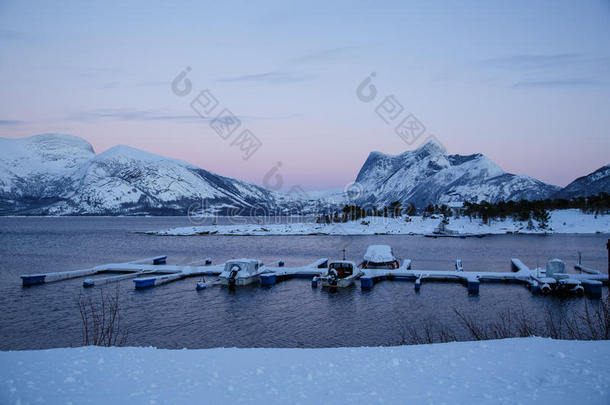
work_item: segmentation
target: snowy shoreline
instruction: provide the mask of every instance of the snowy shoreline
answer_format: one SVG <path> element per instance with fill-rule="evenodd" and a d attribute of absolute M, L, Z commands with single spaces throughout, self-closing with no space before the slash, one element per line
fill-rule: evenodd
<path fill-rule="evenodd" d="M 132 347 L 120 348 L 86 347 L 28 351 L 0 352 L 0 402 L 8 404 L 31 403 L 153 404 L 158 403 L 349 403 L 502 403 L 607 404 L 610 398 L 610 341 L 565 341 L 530 337 L 488 341 L 462 342 L 408 346 L 313 349 L 221 348 L 217 349 L 171 350 Z"/>
<path fill-rule="evenodd" d="M 408 223 L 405 217 L 392 218 L 376 217 L 367 217 L 360 220 L 343 223 L 322 224 L 312 223 L 258 224 L 241 223 L 228 225 L 209 225 L 182 227 L 141 232 L 148 235 L 165 236 L 226 235 L 383 235 L 399 234 L 422 235 L 431 235 L 442 220 L 438 217 L 411 216 Z M 610 215 L 601 215 L 585 214 L 576 209 L 551 211 L 547 229 L 540 229 L 538 225 L 534 220 L 534 229 L 529 229 L 526 221 L 515 221 L 511 219 L 502 220 L 493 220 L 488 224 L 484 224 L 480 219 L 469 219 L 468 217 L 450 218 L 446 229 L 456 232 L 450 236 L 477 236 L 507 234 L 536 234 L 559 233 L 589 234 L 600 233 L 610 233 Z"/>

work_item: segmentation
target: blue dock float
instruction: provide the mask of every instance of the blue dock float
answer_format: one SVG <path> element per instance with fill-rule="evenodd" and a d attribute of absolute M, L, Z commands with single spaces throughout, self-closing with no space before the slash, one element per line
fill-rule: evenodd
<path fill-rule="evenodd" d="M 22 280 L 22 284 L 24 287 L 41 284 L 44 284 L 45 282 L 46 275 L 42 274 L 38 274 L 40 275 L 24 275 L 20 276 Z"/>
<path fill-rule="evenodd" d="M 166 262 L 167 256 L 162 256 L 153 259 L 153 265 L 157 265 L 166 264 Z"/>
<path fill-rule="evenodd" d="M 133 280 L 135 284 L 135 288 L 138 289 L 143 289 L 153 287 L 155 286 L 155 277 L 151 277 L 147 278 L 142 278 Z"/>
<path fill-rule="evenodd" d="M 274 285 L 277 281 L 277 277 L 275 273 L 271 273 L 269 274 L 261 274 L 260 277 L 261 285 L 264 286 Z"/>
<path fill-rule="evenodd" d="M 599 298 L 602 294 L 602 288 L 603 284 L 601 281 L 593 280 L 583 280 L 581 283 L 584 289 L 584 292 L 590 296 Z"/>
<path fill-rule="evenodd" d="M 480 282 L 478 278 L 479 277 L 470 277 L 468 278 L 467 279 L 467 283 L 468 293 L 471 295 L 475 295 L 479 293 L 479 288 Z"/>
<path fill-rule="evenodd" d="M 374 277 L 370 276 L 362 276 L 361 275 L 360 280 L 361 289 L 371 289 L 373 286 L 375 279 Z"/>

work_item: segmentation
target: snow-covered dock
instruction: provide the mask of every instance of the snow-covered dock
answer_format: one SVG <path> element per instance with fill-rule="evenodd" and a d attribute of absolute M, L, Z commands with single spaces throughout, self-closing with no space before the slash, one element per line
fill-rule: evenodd
<path fill-rule="evenodd" d="M 511 259 L 512 272 L 474 271 L 464 271 L 462 260 L 456 260 L 456 270 L 452 271 L 436 270 L 412 270 L 403 266 L 397 270 L 365 270 L 365 274 L 360 279 L 362 289 L 371 289 L 376 282 L 383 280 L 407 280 L 415 282 L 414 286 L 415 290 L 419 291 L 424 280 L 449 281 L 458 281 L 464 283 L 471 294 L 478 294 L 480 282 L 515 282 L 524 284 L 535 293 L 540 292 L 544 294 L 556 291 L 572 292 L 578 294 L 587 293 L 593 296 L 600 296 L 603 283 L 608 284 L 608 276 L 590 268 L 590 274 L 573 274 L 565 272 L 565 264 L 557 258 L 548 262 L 546 268 L 531 269 L 517 258 Z"/>
<path fill-rule="evenodd" d="M 217 276 L 222 273 L 225 265 L 212 265 L 211 259 L 205 259 L 205 265 L 166 265 L 166 256 L 158 256 L 150 258 L 123 263 L 116 263 L 106 264 L 86 269 L 52 273 L 41 273 L 21 276 L 23 287 L 83 277 L 88 277 L 83 282 L 83 287 L 93 287 L 132 278 L 136 289 L 143 289 L 161 285 L 188 277 L 205 276 Z M 328 265 L 328 258 L 321 258 L 307 266 L 296 267 L 292 268 L 284 267 L 284 261 L 279 261 L 277 266 L 264 266 L 260 279 L 262 285 L 271 285 L 283 280 L 295 277 L 304 278 L 312 278 L 325 272 Z M 109 275 L 105 277 L 91 278 L 99 275 Z"/>
<path fill-rule="evenodd" d="M 575 265 L 575 270 L 581 270 L 580 274 L 567 273 L 564 262 L 558 259 L 554 259 L 548 262 L 545 268 L 531 269 L 517 258 L 512 258 L 511 263 L 512 272 L 478 271 L 465 271 L 461 260 L 456 261 L 454 270 L 427 270 L 411 269 L 411 259 L 404 259 L 396 269 L 383 269 L 363 268 L 360 284 L 361 289 L 371 289 L 375 283 L 384 280 L 401 280 L 414 281 L 414 290 L 419 291 L 424 281 L 457 281 L 466 285 L 469 294 L 478 294 L 480 282 L 509 282 L 525 284 L 534 293 L 566 292 L 581 295 L 586 293 L 592 296 L 600 296 L 603 284 L 608 284 L 608 275 L 579 264 Z M 218 276 L 225 270 L 225 265 L 212 265 L 211 259 L 205 259 L 205 264 L 167 265 L 165 255 L 130 262 L 105 264 L 93 268 L 53 273 L 44 273 L 21 276 L 24 287 L 80 277 L 87 277 L 83 283 L 84 287 L 97 286 L 132 278 L 136 290 L 158 286 L 189 277 Z M 292 278 L 312 278 L 312 286 L 317 286 L 317 278 L 326 274 L 329 262 L 328 258 L 322 258 L 306 266 L 289 268 L 284 266 L 284 261 L 279 261 L 277 266 L 262 266 L 256 281 L 263 286 L 271 286 L 278 282 Z M 105 277 L 92 278 L 99 275 L 108 275 Z"/>
<path fill-rule="evenodd" d="M 79 277 L 90 276 L 104 273 L 117 272 L 132 274 L 143 270 L 142 267 L 147 264 L 154 266 L 165 264 L 167 256 L 156 256 L 150 258 L 142 259 L 125 263 L 113 264 L 107 264 L 86 269 L 68 271 L 51 273 L 42 273 L 25 275 L 21 275 L 23 286 L 27 286 L 55 282 Z"/>
<path fill-rule="evenodd" d="M 308 266 L 293 268 L 287 268 L 281 267 L 275 268 L 271 271 L 260 276 L 261 285 L 266 286 L 275 284 L 277 282 L 292 278 L 312 278 L 320 275 L 325 272 L 328 265 L 328 258 L 322 258 L 314 262 Z"/>

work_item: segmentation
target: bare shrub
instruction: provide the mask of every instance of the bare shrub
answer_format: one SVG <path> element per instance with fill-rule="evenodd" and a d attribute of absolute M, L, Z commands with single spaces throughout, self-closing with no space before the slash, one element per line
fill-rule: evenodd
<path fill-rule="evenodd" d="M 601 301 L 598 308 L 594 309 L 590 308 L 589 303 L 585 302 L 585 307 L 583 311 L 576 313 L 564 322 L 569 339 L 586 340 L 606 340 L 610 339 L 610 299 L 606 298 Z"/>
<path fill-rule="evenodd" d="M 398 342 L 399 345 L 412 345 L 436 343 L 444 343 L 458 340 L 457 337 L 451 329 L 445 325 L 441 324 L 433 318 L 429 318 L 415 325 L 410 323 L 400 322 L 400 338 Z"/>
<path fill-rule="evenodd" d="M 128 336 L 128 331 L 121 323 L 121 311 L 119 303 L 119 287 L 112 293 L 101 290 L 98 302 L 94 302 L 92 295 L 85 297 L 81 292 L 77 299 L 77 305 L 81 316 L 83 331 L 83 344 L 87 346 L 89 345 L 104 346 L 124 346 Z"/>
<path fill-rule="evenodd" d="M 496 339 L 508 338 L 513 336 L 513 319 L 509 310 L 499 312 L 497 321 L 493 322 L 489 327 L 491 335 Z"/>
<path fill-rule="evenodd" d="M 408 332 L 410 339 L 408 343 L 411 344 L 427 344 L 434 343 L 434 326 L 432 321 L 428 319 L 429 320 L 424 321 L 421 327 L 421 334 L 416 327 L 412 325 L 408 326 Z"/>
<path fill-rule="evenodd" d="M 514 319 L 515 329 L 515 334 L 512 336 L 521 337 L 527 337 L 536 336 L 547 335 L 545 331 L 542 331 L 537 328 L 537 324 L 527 312 L 521 307 L 519 311 L 514 311 L 509 314 Z"/>
<path fill-rule="evenodd" d="M 545 315 L 545 325 L 548 336 L 554 339 L 563 339 L 565 335 L 564 328 L 565 330 L 565 322 L 564 318 L 554 314 L 551 308 L 547 307 Z"/>
<path fill-rule="evenodd" d="M 459 319 L 470 334 L 474 340 L 485 340 L 492 339 L 491 335 L 488 331 L 488 328 L 484 325 L 479 324 L 476 320 L 469 316 L 459 311 L 457 308 L 452 309 Z"/>
<path fill-rule="evenodd" d="M 454 307 L 453 311 L 464 328 L 466 333 L 457 334 L 451 328 L 429 319 L 416 325 L 402 325 L 400 344 L 423 344 L 464 340 L 482 340 L 537 336 L 548 337 L 555 339 L 588 340 L 610 340 L 610 297 L 604 297 L 596 308 L 592 308 L 589 302 L 585 302 L 584 309 L 567 315 L 557 314 L 550 306 L 546 308 L 543 322 L 539 322 L 522 307 L 518 310 L 505 310 L 498 313 L 495 320 L 484 323 Z"/>

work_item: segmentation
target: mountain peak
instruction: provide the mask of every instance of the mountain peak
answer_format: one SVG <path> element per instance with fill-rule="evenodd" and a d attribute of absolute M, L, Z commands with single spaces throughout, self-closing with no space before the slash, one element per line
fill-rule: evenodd
<path fill-rule="evenodd" d="M 37 148 L 41 150 L 45 150 L 48 153 L 55 150 L 64 150 L 68 148 L 81 150 L 88 153 L 94 153 L 92 145 L 84 139 L 76 136 L 66 134 L 54 133 L 44 133 L 22 138 L 0 138 L 4 142 L 9 142 L 16 145 L 19 144 L 26 148 L 31 149 Z"/>
<path fill-rule="evenodd" d="M 448 153 L 447 152 L 443 146 L 436 142 L 432 140 L 431 140 L 427 142 L 427 143 L 415 150 L 415 152 L 419 154 L 424 153 L 427 155 L 433 155 L 440 154 L 445 155 Z"/>
<path fill-rule="evenodd" d="M 126 145 L 115 145 L 96 156 L 96 160 L 118 159 L 125 161 L 129 160 L 147 162 L 171 162 L 187 167 L 196 167 L 189 163 L 181 160 L 166 157 Z"/>
<path fill-rule="evenodd" d="M 448 155 L 445 149 L 436 142 L 431 141 L 414 150 L 407 151 L 399 155 L 384 155 L 372 152 L 358 174 L 356 181 L 365 191 L 358 203 L 388 204 L 395 201 L 412 204 L 421 208 L 429 204 L 471 201 L 476 202 L 484 200 L 493 202 L 511 200 L 548 198 L 558 188 L 527 177 L 506 173 L 498 166 L 484 155 L 479 153 L 466 156 L 458 155 Z"/>

